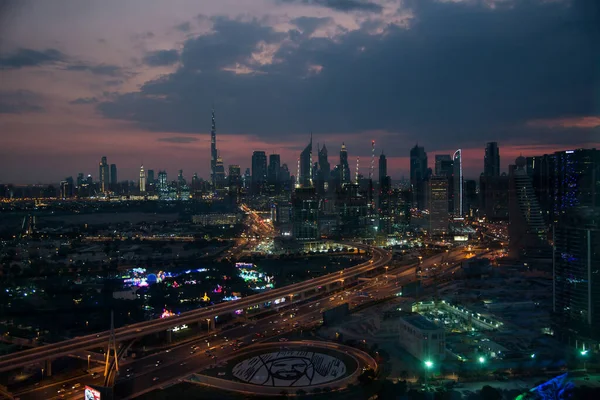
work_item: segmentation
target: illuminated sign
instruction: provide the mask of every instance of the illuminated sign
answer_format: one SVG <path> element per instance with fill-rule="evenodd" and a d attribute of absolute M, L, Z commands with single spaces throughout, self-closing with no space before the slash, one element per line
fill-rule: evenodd
<path fill-rule="evenodd" d="M 84 400 L 101 400 L 101 394 L 99 391 L 88 386 L 85 386 L 84 396 Z"/>
<path fill-rule="evenodd" d="M 454 236 L 454 240 L 457 241 L 468 241 L 468 236 Z"/>

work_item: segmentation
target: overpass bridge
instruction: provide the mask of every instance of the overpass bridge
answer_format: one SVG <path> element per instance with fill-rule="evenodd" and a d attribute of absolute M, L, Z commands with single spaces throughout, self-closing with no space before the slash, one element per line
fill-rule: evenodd
<path fill-rule="evenodd" d="M 368 261 L 357 266 L 309 280 L 249 296 L 242 299 L 186 312 L 174 316 L 156 320 L 142 322 L 122 327 L 114 330 L 114 339 L 119 343 L 166 331 L 174 327 L 185 324 L 204 323 L 210 324 L 217 316 L 235 312 L 240 309 L 253 309 L 265 307 L 267 304 L 285 302 L 291 303 L 334 290 L 354 282 L 364 274 L 384 268 L 391 260 L 391 252 L 361 244 L 347 244 L 361 250 L 372 252 L 372 258 Z M 106 345 L 111 337 L 111 330 L 95 334 L 83 336 L 18 352 L 0 357 L 0 372 L 12 370 L 30 365 L 44 360 L 48 363 L 57 358 L 69 356 L 76 352 L 102 347 Z"/>

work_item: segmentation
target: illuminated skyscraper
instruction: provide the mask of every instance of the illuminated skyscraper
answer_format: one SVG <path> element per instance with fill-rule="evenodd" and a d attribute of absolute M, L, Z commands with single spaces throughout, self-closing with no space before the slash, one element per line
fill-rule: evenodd
<path fill-rule="evenodd" d="M 310 142 L 305 148 L 300 155 L 300 168 L 299 173 L 298 182 L 301 187 L 313 187 L 313 183 L 312 179 L 313 175 L 312 150 L 312 133 L 311 135 Z"/>
<path fill-rule="evenodd" d="M 103 156 L 99 165 L 99 173 L 100 191 L 103 193 L 108 192 L 109 188 L 109 166 L 107 162 L 107 157 Z"/>
<path fill-rule="evenodd" d="M 435 235 L 439 235 L 448 231 L 448 180 L 446 176 L 432 176 L 429 180 L 429 216 L 429 233 Z"/>
<path fill-rule="evenodd" d="M 453 167 L 454 171 L 453 176 L 453 187 L 454 193 L 453 197 L 454 207 L 454 215 L 458 217 L 463 216 L 463 184 L 462 159 L 462 152 L 460 148 L 453 154 Z"/>
<path fill-rule="evenodd" d="M 158 187 L 159 191 L 164 192 L 168 191 L 167 176 L 167 172 L 165 171 L 159 171 L 158 176 Z"/>
<path fill-rule="evenodd" d="M 220 155 L 219 157 L 218 155 L 216 162 L 215 169 L 215 189 L 223 189 L 225 186 L 225 171 L 224 167 L 223 160 Z"/>
<path fill-rule="evenodd" d="M 600 259 L 599 255 L 600 243 L 600 207 L 576 207 L 568 210 L 558 217 L 558 222 L 554 228 L 553 275 L 553 323 L 556 336 L 573 345 L 578 342 L 579 350 L 583 347 L 590 348 L 589 338 L 597 344 L 600 339 L 600 275 Z"/>
<path fill-rule="evenodd" d="M 343 143 L 340 151 L 339 178 L 341 184 L 347 183 L 351 183 L 351 171 L 348 162 L 348 155 L 345 143 Z"/>
<path fill-rule="evenodd" d="M 212 111 L 211 134 L 211 182 L 213 189 L 216 188 L 217 173 L 216 169 L 218 156 L 216 144 L 216 130 L 215 111 L 213 106 Z"/>
<path fill-rule="evenodd" d="M 139 185 L 140 193 L 145 193 L 146 191 L 146 176 L 145 171 L 143 166 L 142 164 L 140 168 L 139 181 Z"/>

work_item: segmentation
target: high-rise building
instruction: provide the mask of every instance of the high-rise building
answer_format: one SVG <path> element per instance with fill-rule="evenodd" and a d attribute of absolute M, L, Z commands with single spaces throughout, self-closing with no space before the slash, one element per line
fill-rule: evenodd
<path fill-rule="evenodd" d="M 100 190 L 103 194 L 104 193 L 108 192 L 109 188 L 109 166 L 107 162 L 107 157 L 103 156 L 99 165 L 99 174 Z"/>
<path fill-rule="evenodd" d="M 215 111 L 213 106 L 212 110 L 211 121 L 211 180 L 212 188 L 215 189 L 216 187 L 216 183 L 217 175 L 216 170 L 217 160 L 218 154 L 216 144 L 216 130 Z"/>
<path fill-rule="evenodd" d="M 255 194 L 262 194 L 265 188 L 267 180 L 267 157 L 265 151 L 254 151 L 252 157 L 252 174 L 251 178 L 252 184 L 252 192 Z"/>
<path fill-rule="evenodd" d="M 294 189 L 294 194 L 292 198 L 292 212 L 293 234 L 294 239 L 298 241 L 313 241 L 319 239 L 319 204 L 317 195 L 314 187 L 303 187 Z"/>
<path fill-rule="evenodd" d="M 159 170 L 158 177 L 158 188 L 160 192 L 164 192 L 168 191 L 167 171 Z"/>
<path fill-rule="evenodd" d="M 453 166 L 454 170 L 453 177 L 453 187 L 454 193 L 453 197 L 454 209 L 454 215 L 458 217 L 463 216 L 463 183 L 462 160 L 462 152 L 460 148 L 453 154 Z"/>
<path fill-rule="evenodd" d="M 426 185 L 428 165 L 427 155 L 423 147 L 416 145 L 410 152 L 410 179 L 413 195 L 413 202 L 416 207 L 422 210 L 426 208 Z"/>
<path fill-rule="evenodd" d="M 116 164 L 110 164 L 110 186 L 114 192 L 116 190 L 118 182 L 117 177 L 117 169 Z"/>
<path fill-rule="evenodd" d="M 225 185 L 225 172 L 223 160 L 220 155 L 219 157 L 218 155 L 216 162 L 215 169 L 215 177 L 214 188 L 217 189 L 223 189 Z"/>
<path fill-rule="evenodd" d="M 600 281 L 600 211 L 599 207 L 575 207 L 560 215 L 554 231 L 553 270 L 553 322 L 555 335 L 573 345 L 577 344 L 581 350 L 590 348 L 590 339 L 597 343 L 600 339 Z"/>
<path fill-rule="evenodd" d="M 239 165 L 229 165 L 228 170 L 228 184 L 230 193 L 236 193 L 240 191 L 242 187 L 242 182 L 241 169 Z"/>
<path fill-rule="evenodd" d="M 430 177 L 428 182 L 429 192 L 429 232 L 433 235 L 440 235 L 445 234 L 448 230 L 448 179 L 444 176 L 434 176 L 436 175 Z"/>
<path fill-rule="evenodd" d="M 480 216 L 484 216 L 489 221 L 508 221 L 509 195 L 509 177 L 504 173 L 497 177 L 488 177 L 481 175 L 480 178 L 480 187 L 479 204 Z"/>
<path fill-rule="evenodd" d="M 276 186 L 279 184 L 280 178 L 280 172 L 281 168 L 280 155 L 278 154 L 270 154 L 269 157 L 268 171 L 267 178 L 269 185 Z"/>
<path fill-rule="evenodd" d="M 340 184 L 349 183 L 351 182 L 351 171 L 348 162 L 348 155 L 345 143 L 343 143 L 340 151 L 339 172 L 339 180 Z"/>
<path fill-rule="evenodd" d="M 312 133 L 309 143 L 301 153 L 299 161 L 300 164 L 298 181 L 297 183 L 302 187 L 313 187 L 313 173 L 312 150 Z"/>
<path fill-rule="evenodd" d="M 508 229 L 509 237 L 509 255 L 516 259 L 529 259 L 550 258 L 550 247 L 548 243 L 548 232 L 531 180 L 525 169 L 526 161 L 525 157 L 518 157 L 513 165 L 509 166 L 509 225 Z"/>
<path fill-rule="evenodd" d="M 317 180 L 318 194 L 324 194 L 328 190 L 331 178 L 331 169 L 330 164 L 328 160 L 328 150 L 324 144 L 320 149 L 318 147 L 318 161 Z"/>
<path fill-rule="evenodd" d="M 451 169 L 452 163 L 452 159 L 451 155 L 447 154 L 439 154 L 435 156 L 435 161 L 434 174 L 437 176 L 448 176 L 453 174 L 453 170 L 448 171 L 449 165 Z"/>
<path fill-rule="evenodd" d="M 251 187 L 251 173 L 250 168 L 246 168 L 246 169 L 242 178 L 243 184 L 244 189 L 249 190 Z"/>
<path fill-rule="evenodd" d="M 142 164 L 140 168 L 139 179 L 139 187 L 140 193 L 145 193 L 146 191 L 146 177 L 143 165 Z"/>
<path fill-rule="evenodd" d="M 474 180 L 465 180 L 464 185 L 464 212 L 470 216 L 475 216 L 476 212 L 478 208 L 478 203 L 477 182 Z"/>
<path fill-rule="evenodd" d="M 485 149 L 484 164 L 484 176 L 493 176 L 495 177 L 500 176 L 500 159 L 499 150 L 497 142 L 488 142 Z"/>
<path fill-rule="evenodd" d="M 379 158 L 379 179 L 378 179 L 380 186 L 387 176 L 387 160 L 385 154 L 382 152 Z"/>

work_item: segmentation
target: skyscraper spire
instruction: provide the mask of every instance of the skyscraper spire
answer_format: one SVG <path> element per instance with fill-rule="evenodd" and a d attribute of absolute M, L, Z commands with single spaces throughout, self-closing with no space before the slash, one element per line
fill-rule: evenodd
<path fill-rule="evenodd" d="M 216 163 L 218 155 L 216 145 L 216 132 L 215 109 L 213 103 L 212 110 L 211 135 L 211 182 L 214 189 L 216 186 Z"/>

